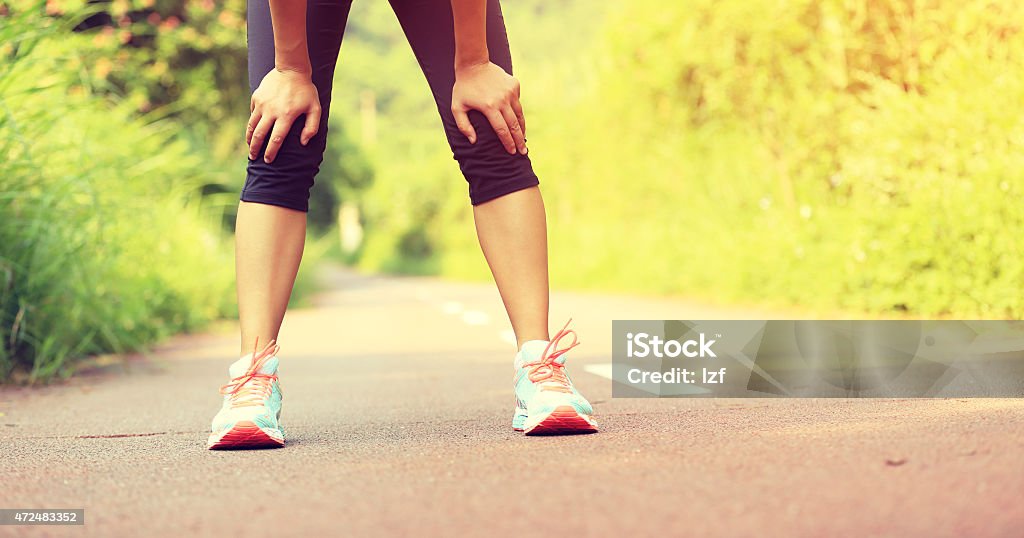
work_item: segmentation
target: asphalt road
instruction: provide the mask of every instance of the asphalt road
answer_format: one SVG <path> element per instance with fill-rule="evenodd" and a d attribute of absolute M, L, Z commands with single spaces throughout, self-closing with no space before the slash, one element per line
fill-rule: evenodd
<path fill-rule="evenodd" d="M 204 450 L 209 421 L 219 406 L 219 387 L 237 350 L 232 330 L 177 338 L 153 355 L 76 377 L 66 385 L 35 389 L 0 388 L 0 508 L 86 508 L 85 527 L 0 527 L 0 536 L 417 536 L 561 534 L 565 536 L 1024 536 L 1024 399 L 922 400 L 612 399 L 610 381 L 583 370 L 585 366 L 609 362 L 611 319 L 712 319 L 781 317 L 764 312 L 725 310 L 680 302 L 579 294 L 555 294 L 552 324 L 573 316 L 583 344 L 572 353 L 568 366 L 582 392 L 593 401 L 602 432 L 588 436 L 532 438 L 511 431 L 513 349 L 496 292 L 489 286 L 416 278 L 365 277 L 339 272 L 312 307 L 290 312 L 281 337 L 286 448 L 228 453 Z"/>

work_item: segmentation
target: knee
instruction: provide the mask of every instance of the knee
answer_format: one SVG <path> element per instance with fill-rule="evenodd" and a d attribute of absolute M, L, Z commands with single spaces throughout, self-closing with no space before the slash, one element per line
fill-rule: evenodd
<path fill-rule="evenodd" d="M 519 190 L 539 185 L 538 177 L 533 170 L 530 158 L 526 155 L 508 153 L 485 117 L 476 111 L 469 113 L 471 122 L 477 134 L 476 144 L 471 144 L 452 122 L 452 128 L 445 127 L 453 153 L 468 184 L 471 203 L 477 205 Z"/>
<path fill-rule="evenodd" d="M 263 158 L 264 147 L 256 158 L 248 162 L 246 182 L 241 194 L 241 201 L 269 204 L 302 211 L 308 211 L 309 194 L 323 158 L 323 154 L 326 144 L 326 131 L 319 133 L 304 146 L 299 141 L 302 125 L 299 121 L 295 123 L 285 139 L 273 163 L 266 163 Z"/>

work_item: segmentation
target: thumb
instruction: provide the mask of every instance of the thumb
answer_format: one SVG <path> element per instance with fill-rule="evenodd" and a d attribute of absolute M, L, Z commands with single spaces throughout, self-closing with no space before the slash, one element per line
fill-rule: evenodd
<path fill-rule="evenodd" d="M 461 133 L 466 136 L 471 144 L 475 144 L 476 140 L 476 134 L 468 117 L 467 111 L 460 107 L 453 107 L 452 111 L 458 128 Z"/>

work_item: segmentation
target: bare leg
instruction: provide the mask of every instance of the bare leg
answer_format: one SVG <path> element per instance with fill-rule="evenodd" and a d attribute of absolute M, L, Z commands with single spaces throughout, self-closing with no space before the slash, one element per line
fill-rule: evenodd
<path fill-rule="evenodd" d="M 241 332 L 241 353 L 246 354 L 252 352 L 257 339 L 264 344 L 277 337 L 290 296 L 303 251 L 306 229 L 306 213 L 267 204 L 240 202 L 236 223 L 236 269 L 237 291 Z"/>
<path fill-rule="evenodd" d="M 549 338 L 548 325 L 549 291 L 545 210 L 539 188 L 534 187 L 517 191 L 474 207 L 474 216 L 479 242 L 496 283 L 515 333 L 519 347 L 528 340 L 545 340 Z"/>

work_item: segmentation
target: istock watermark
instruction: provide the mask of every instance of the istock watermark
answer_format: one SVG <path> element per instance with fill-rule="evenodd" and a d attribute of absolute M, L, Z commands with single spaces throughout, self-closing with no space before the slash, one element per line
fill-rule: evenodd
<path fill-rule="evenodd" d="M 754 321 L 750 320 L 617 320 L 613 322 L 613 362 L 611 371 L 614 397 L 1024 397 L 1024 321 L 807 320 Z"/>
<path fill-rule="evenodd" d="M 703 332 L 699 334 L 699 339 L 686 340 L 682 342 L 675 340 L 665 340 L 658 335 L 652 335 L 643 332 L 641 333 L 627 333 L 627 356 L 632 358 L 637 357 L 643 358 L 652 355 L 657 358 L 668 357 L 674 358 L 682 355 L 688 357 L 717 357 L 711 347 L 716 340 L 708 340 Z"/>

